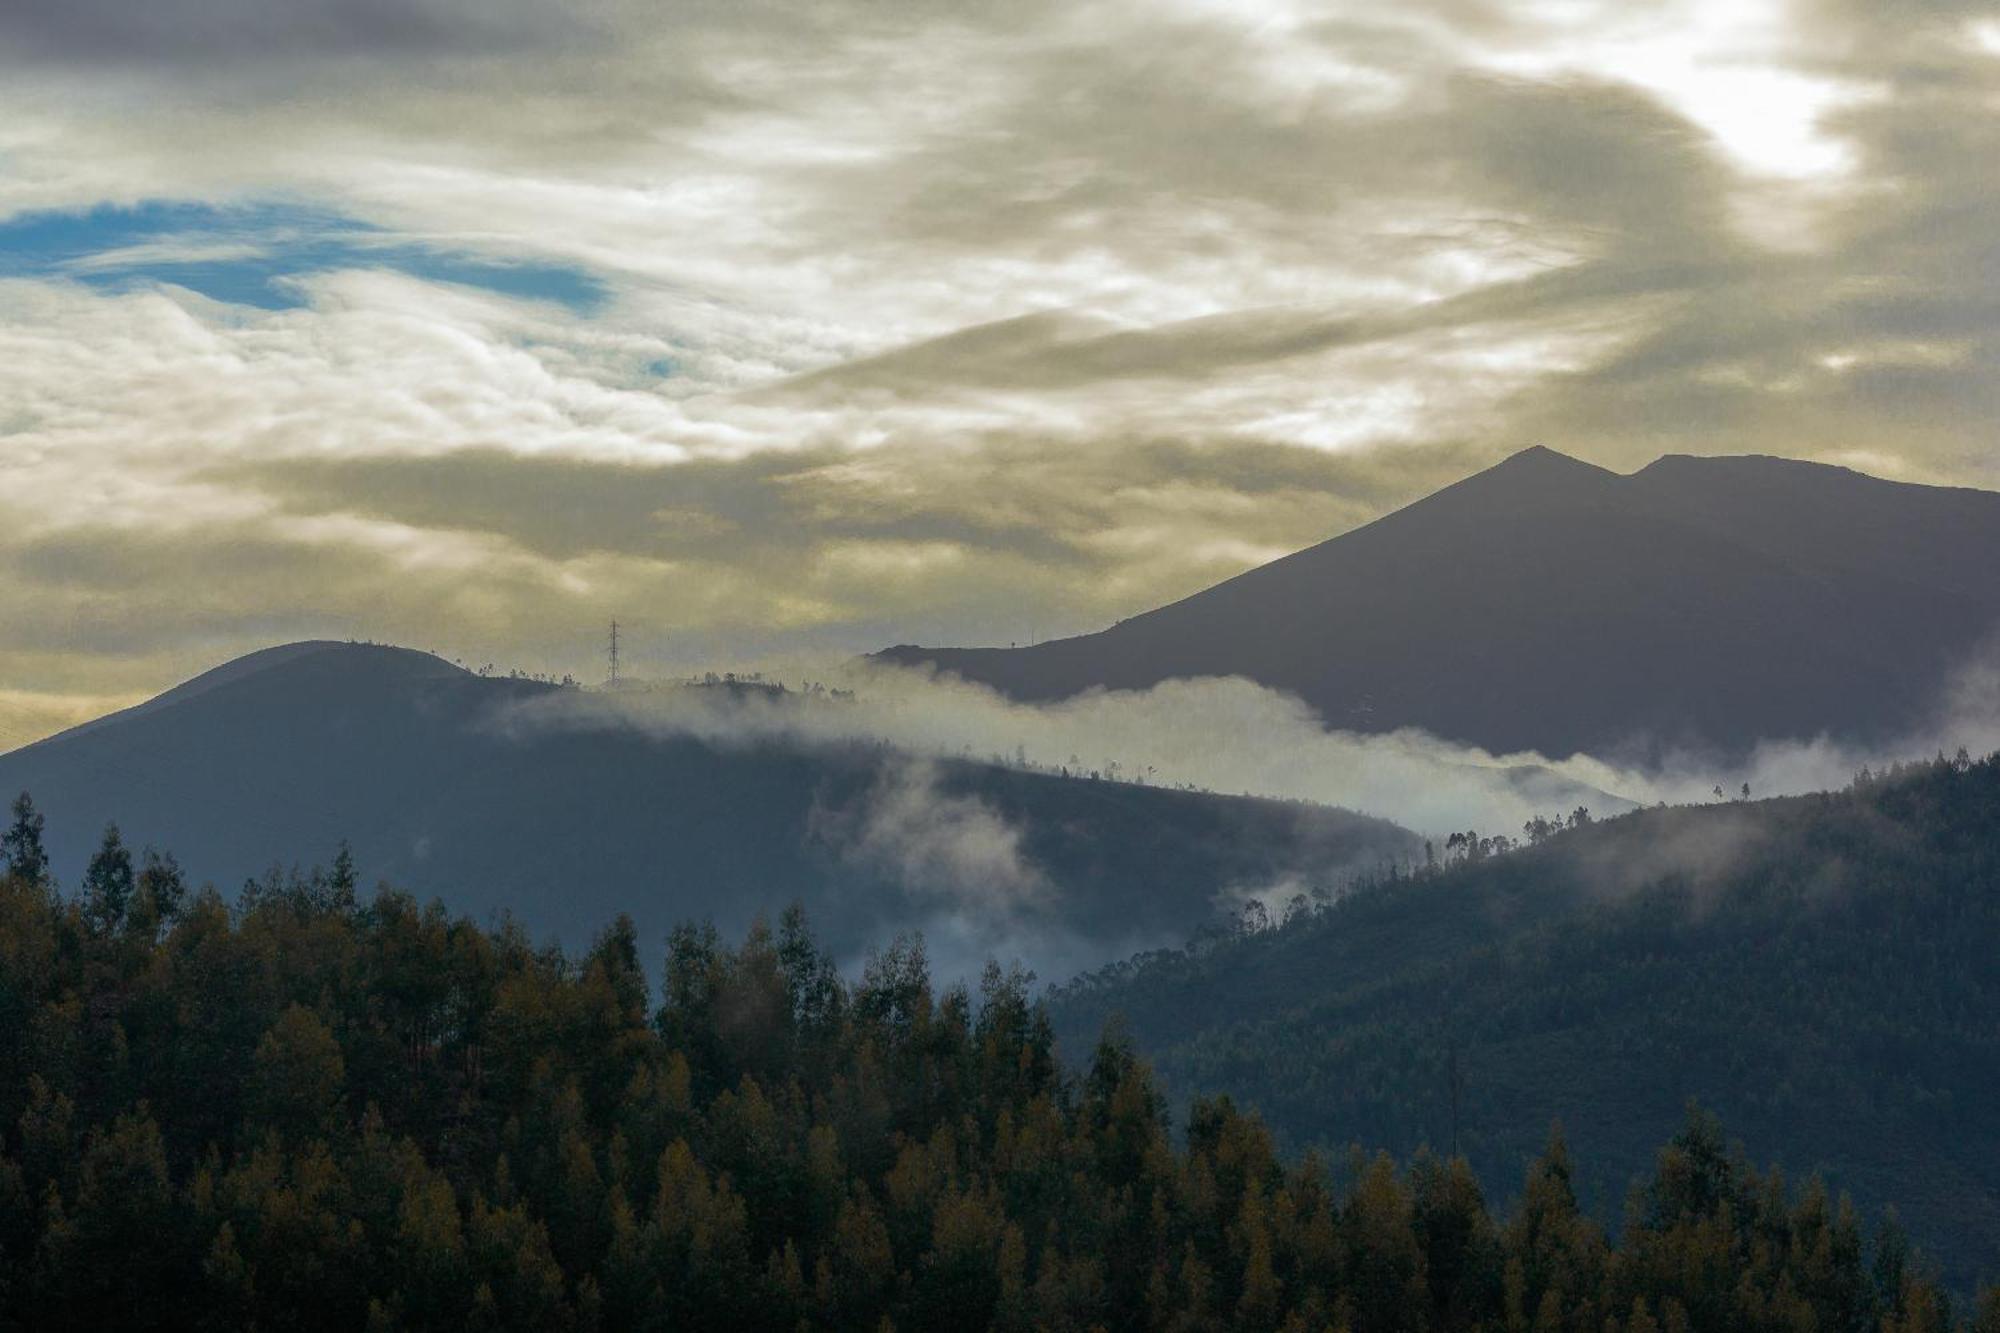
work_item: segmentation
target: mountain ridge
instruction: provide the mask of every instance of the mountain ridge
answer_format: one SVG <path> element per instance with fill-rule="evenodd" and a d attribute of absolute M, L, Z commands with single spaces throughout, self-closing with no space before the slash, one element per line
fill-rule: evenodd
<path fill-rule="evenodd" d="M 301 640 L 255 650 L 202 672 L 139 703 L 75 725 L 0 754 L 0 758 L 89 733 L 120 720 L 131 720 L 183 704 L 219 688 L 303 657 L 334 649 L 351 649 L 381 654 L 390 660 L 423 659 L 443 669 L 438 674 L 471 674 L 431 653 L 392 645 L 364 644 L 338 640 Z"/>
<path fill-rule="evenodd" d="M 1177 1097 L 1225 1093 L 1258 1110 L 1292 1146 L 1461 1147 L 1501 1198 L 1553 1119 L 1601 1166 L 1576 1182 L 1602 1217 L 1615 1218 L 1628 1181 L 1649 1166 L 1657 1127 L 1674 1123 L 1689 1097 L 1721 1113 L 1735 1131 L 1781 1146 L 1788 1176 L 1822 1172 L 1872 1210 L 1893 1202 L 1965 1289 L 2000 1275 L 2000 1126 L 1985 1111 L 2000 1083 L 2000 1038 L 1989 1019 L 1999 994 L 2000 898 L 1991 891 L 2000 848 L 2000 757 L 1914 763 L 1834 793 L 1654 808 L 1545 835 L 1531 847 L 1374 885 L 1277 929 L 1130 959 L 1055 990 L 1050 1009 L 1059 1037 L 1074 1049 L 1115 1013 Z"/>
<path fill-rule="evenodd" d="M 2000 589 L 1974 572 L 2000 566 L 2000 493 L 1887 481 L 1842 468 L 1759 455 L 1664 458 L 1624 475 L 1536 446 L 1364 525 L 1097 632 L 1022 648 L 929 649 L 903 644 L 876 655 L 892 663 L 929 666 L 1031 701 L 1061 698 L 1090 689 L 1143 689 L 1164 679 L 1235 674 L 1301 697 L 1334 728 L 1380 732 L 1410 726 L 1492 752 L 1655 760 L 1674 750 L 1743 754 L 1763 739 L 1810 739 L 1823 733 L 1866 741 L 1892 740 L 1926 724 L 1954 669 L 1969 661 L 2000 622 Z"/>
<path fill-rule="evenodd" d="M 655 937 L 676 921 L 709 917 L 734 932 L 798 899 L 822 909 L 829 940 L 852 956 L 933 920 L 985 932 L 972 944 L 1015 945 L 1029 964 L 1068 969 L 1101 960 L 1136 940 L 1179 940 L 1215 919 L 1230 887 L 1417 856 L 1420 841 L 1391 822 L 1327 807 L 1099 781 L 893 752 L 872 744 L 763 738 L 729 745 L 645 730 L 614 695 L 577 696 L 578 715 L 542 708 L 534 726 L 508 725 L 518 704 L 562 703 L 558 686 L 470 673 L 427 654 L 370 644 L 290 644 L 224 665 L 137 707 L 0 757 L 0 792 L 29 791 L 48 820 L 47 844 L 59 878 L 75 884 L 107 821 L 118 822 L 128 844 L 174 851 L 193 878 L 234 887 L 315 848 L 328 859 L 345 839 L 363 872 L 474 915 L 505 910 L 530 930 L 581 944 L 623 910 Z"/>

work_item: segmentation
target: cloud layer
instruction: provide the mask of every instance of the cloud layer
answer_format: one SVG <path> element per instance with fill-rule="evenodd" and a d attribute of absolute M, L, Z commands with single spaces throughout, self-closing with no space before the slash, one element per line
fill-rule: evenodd
<path fill-rule="evenodd" d="M 693 736 L 713 745 L 883 746 L 912 760 L 856 810 L 827 810 L 823 830 L 831 844 L 919 880 L 957 885 L 983 901 L 1030 902 L 1039 890 L 1039 873 L 988 810 L 938 792 L 933 765 L 938 760 L 982 761 L 1098 778 L 1331 804 L 1386 818 L 1434 839 L 1466 830 L 1517 837 L 1528 820 L 1588 806 L 1600 817 L 1637 806 L 1737 799 L 1746 784 L 1758 798 L 1836 789 L 1866 769 L 1967 748 L 1980 755 L 2000 748 L 2000 656 L 1961 671 L 1925 726 L 1880 746 L 1862 747 L 1825 739 L 1765 743 L 1739 761 L 1680 751 L 1653 768 L 1623 767 L 1581 755 L 1556 760 L 1534 752 L 1497 755 L 1411 730 L 1373 736 L 1331 730 L 1299 699 L 1239 678 L 1165 682 L 1143 691 L 1094 692 L 1051 704 L 1020 703 L 951 677 L 854 661 L 771 663 L 762 680 L 788 684 L 788 690 L 661 687 L 614 693 L 565 691 L 531 701 L 511 715 L 511 725 L 631 727 L 657 735 Z"/>
<path fill-rule="evenodd" d="M 1535 440 L 1616 467 L 1666 451 L 1765 452 L 1827 459 L 1912 479 L 1999 486 L 1995 186 L 2000 184 L 2000 12 L 1990 5 L 1798 3 L 1258 5 L 1102 0 L 1068 6 L 499 4 L 174 0 L 135 20 L 100 4 L 0 8 L 0 469 L 0 746 L 272 640 L 319 634 L 387 638 L 537 669 L 589 671 L 601 621 L 632 623 L 631 653 L 662 670 L 785 649 L 860 650 L 896 640 L 1006 642 L 1096 627 L 1354 525 Z M 75 244 L 59 264 L 24 262 L 26 229 Z"/>

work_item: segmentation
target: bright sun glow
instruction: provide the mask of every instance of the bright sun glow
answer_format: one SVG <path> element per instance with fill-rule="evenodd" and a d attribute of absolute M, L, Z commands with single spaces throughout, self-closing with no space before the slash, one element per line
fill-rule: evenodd
<path fill-rule="evenodd" d="M 1854 166 L 1853 149 L 1823 126 L 1829 112 L 1876 94 L 1868 86 L 1786 66 L 1782 6 L 1777 0 L 1699 0 L 1695 3 L 1607 11 L 1594 6 L 1561 5 L 1535 11 L 1554 31 L 1548 40 L 1486 56 L 1485 64 L 1515 75 L 1542 78 L 1586 76 L 1617 80 L 1641 87 L 1706 131 L 1742 169 L 1768 176 L 1800 180 L 1842 173 Z"/>

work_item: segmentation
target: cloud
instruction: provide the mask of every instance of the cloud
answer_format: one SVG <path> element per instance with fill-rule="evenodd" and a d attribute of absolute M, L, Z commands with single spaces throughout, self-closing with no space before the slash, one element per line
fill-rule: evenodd
<path fill-rule="evenodd" d="M 89 274 L 166 266 L 177 268 L 190 265 L 231 264 L 264 259 L 269 252 L 259 245 L 238 241 L 215 241 L 196 235 L 172 237 L 92 252 L 70 262 L 67 267 L 75 272 Z"/>
<path fill-rule="evenodd" d="M 884 769 L 873 786 L 853 806 L 813 808 L 807 834 L 849 861 L 887 875 L 921 903 L 936 898 L 972 914 L 1005 918 L 1051 893 L 1048 877 L 1024 854 L 1023 832 L 981 796 L 944 791 L 935 761 L 918 759 L 895 762 Z"/>
<path fill-rule="evenodd" d="M 1985 426 L 2000 409 L 1993 331 L 2000 281 L 1990 223 L 2000 65 L 1980 38 L 1990 5 L 1725 4 L 1360 6 L 1087 3 L 1073 6 L 493 4 L 178 0 L 134 16 L 102 5 L 0 7 L 0 218 L 87 217 L 115 205 L 171 224 L 28 266 L 17 244 L 0 304 L 0 603 L 0 680 L 45 694 L 123 695 L 292 630 L 421 641 L 563 671 L 610 613 L 650 623 L 635 646 L 665 663 L 780 649 L 843 652 L 900 640 L 1004 642 L 1098 627 L 1364 521 L 1534 440 L 1625 468 L 1669 450 L 1814 456 L 1916 480 L 2000 485 Z M 333 220 L 339 245 L 257 224 L 289 216 Z"/>
<path fill-rule="evenodd" d="M 162 683 L 283 632 L 386 638 L 571 671 L 596 622 L 643 607 L 639 652 L 675 651 L 683 668 L 771 637 L 834 626 L 843 649 L 868 650 L 923 624 L 952 637 L 1010 625 L 1019 637 L 1089 627 L 1151 599 L 1173 597 L 1366 515 L 1374 497 L 1421 490 L 1454 457 L 1336 456 L 1265 444 L 1218 449 L 1169 437 L 1077 442 L 1003 436 L 944 451 L 911 434 L 856 450 L 822 427 L 782 448 L 740 449 L 743 418 L 728 401 L 674 399 L 646 368 L 677 350 L 656 335 L 568 323 L 545 309 L 389 274 L 349 272 L 306 279 L 303 309 L 250 313 L 166 290 L 108 295 L 16 282 L 0 375 L 0 466 L 8 474 L 0 555 L 9 565 L 10 650 L 109 651 L 112 630 L 135 667 L 121 684 Z M 170 648 L 172 668 L 140 655 L 139 635 Z M 1247 543 L 1241 525 L 1254 512 L 1263 530 Z"/>
<path fill-rule="evenodd" d="M 1595 894 L 1618 898 L 1654 888 L 1664 881 L 1674 881 L 1688 893 L 1688 905 L 1696 914 L 1706 913 L 1727 881 L 1774 841 L 1772 821 L 1756 812 L 1729 809 L 1699 820 L 1667 820 L 1658 825 L 1643 839 L 1580 840 L 1569 849 L 1583 883 Z"/>
<path fill-rule="evenodd" d="M 140 695 L 81 695 L 70 693 L 49 694 L 0 688 L 0 753 L 33 742 L 54 733 L 143 701 Z"/>
<path fill-rule="evenodd" d="M 1864 768 L 1880 770 L 1892 764 L 1952 754 L 1961 747 L 1978 756 L 2000 751 L 2000 641 L 1990 637 L 1979 651 L 1952 671 L 1941 697 L 1934 703 L 1927 718 L 1905 735 L 1880 744 L 1861 745 L 1822 735 L 1809 741 L 1761 742 L 1741 765 L 1725 766 L 1702 754 L 1670 754 L 1646 790 L 1653 799 L 1696 802 L 1711 794 L 1713 784 L 1733 796 L 1747 783 L 1754 797 L 1839 789 Z"/>
<path fill-rule="evenodd" d="M 227 67 L 243 60 L 321 61 L 335 57 L 416 58 L 460 53 L 543 48 L 571 33 L 574 20 L 558 17 L 562 11 L 520 0 L 295 0 L 276 7 L 253 0 L 164 0 L 136 8 L 105 0 L 70 0 L 62 5 L 0 5 L 0 38 L 17 58 L 91 65 Z"/>
<path fill-rule="evenodd" d="M 637 693 L 565 693 L 522 705 L 509 725 L 629 727 L 723 745 L 883 746 L 919 760 L 870 801 L 890 813 L 880 847 L 901 847 L 898 829 L 941 828 L 947 844 L 963 829 L 971 847 L 1007 846 L 1006 830 L 985 825 L 974 810 L 942 810 L 927 760 L 975 760 L 1111 779 L 1316 802 L 1376 814 L 1435 839 L 1463 829 L 1514 836 L 1536 815 L 1563 815 L 1584 804 L 1600 818 L 1639 806 L 1710 803 L 1717 785 L 1733 801 L 1747 782 L 1757 799 L 1839 788 L 1862 770 L 1967 748 L 1977 755 L 2000 749 L 2000 656 L 1989 652 L 1963 667 L 1922 728 L 1880 745 L 1862 746 L 1826 739 L 1764 743 L 1738 761 L 1678 751 L 1650 768 L 1620 765 L 1581 755 L 1559 760 L 1532 752 L 1496 755 L 1409 729 L 1381 736 L 1334 731 L 1297 698 L 1236 678 L 1167 681 L 1143 691 L 1094 692 L 1054 703 L 1019 703 L 954 678 L 851 660 L 776 659 L 763 664 L 762 679 L 787 684 L 791 694 L 680 687 L 670 681 Z M 1032 884 L 1033 867 L 990 874 L 995 886 Z M 865 842 L 854 832 L 873 814 L 843 814 L 849 846 Z M 1325 887 L 1372 866 L 1328 866 Z M 850 691 L 844 698 L 802 691 L 814 683 Z M 1244 893 L 1267 898 L 1270 885 L 1248 885 Z M 986 864 L 969 852 L 964 867 Z"/>
<path fill-rule="evenodd" d="M 982 686 L 864 662 L 792 661 L 767 663 L 764 678 L 791 683 L 792 696 L 667 686 L 650 693 L 559 695 L 523 706 L 514 725 L 635 727 L 655 734 L 692 735 L 712 744 L 882 745 L 919 758 L 1022 764 L 1048 772 L 1311 801 L 1377 814 L 1430 834 L 1470 827 L 1511 833 L 1532 815 L 1591 803 L 1603 814 L 1624 783 L 1651 796 L 1646 777 L 1580 757 L 1555 764 L 1538 755 L 1494 756 L 1409 730 L 1378 737 L 1331 731 L 1298 699 L 1237 678 L 1166 682 L 1144 691 L 1098 692 L 1051 704 L 1008 701 Z M 852 698 L 798 697 L 808 681 L 850 690 Z M 918 769 L 909 789 L 922 796 L 926 770 Z"/>

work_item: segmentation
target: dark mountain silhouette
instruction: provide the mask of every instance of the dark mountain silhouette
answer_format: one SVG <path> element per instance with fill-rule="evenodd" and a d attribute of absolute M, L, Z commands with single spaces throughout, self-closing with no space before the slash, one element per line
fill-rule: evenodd
<path fill-rule="evenodd" d="M 1303 697 L 1334 727 L 1376 732 L 1411 726 L 1498 752 L 1529 750 L 1650 758 L 1673 746 L 1738 753 L 1763 738 L 1895 739 L 1928 720 L 1953 672 L 2000 626 L 2000 494 L 1894 483 L 1835 467 L 1762 457 L 1666 457 L 1624 476 L 1537 447 L 1365 526 L 1098 633 L 1016 649 L 887 649 L 884 660 L 935 666 L 1026 700 L 1063 697 L 1093 688 L 1140 689 L 1173 677 L 1240 675 Z"/>
<path fill-rule="evenodd" d="M 189 873 L 226 890 L 315 848 L 327 862 L 347 838 L 363 873 L 475 915 L 506 908 L 531 929 L 579 946 L 621 910 L 633 913 L 649 951 L 676 920 L 709 917 L 730 932 L 799 898 L 833 946 L 851 955 L 908 927 L 927 927 L 947 964 L 953 947 L 1012 949 L 1045 972 L 1082 967 L 1145 943 L 1183 939 L 1213 918 L 1220 890 L 1284 877 L 1335 878 L 1347 867 L 1414 855 L 1415 837 L 1388 822 L 1321 807 L 1071 779 L 957 761 L 918 767 L 881 747 L 715 746 L 608 725 L 505 726 L 511 710 L 562 703 L 553 685 L 477 676 L 424 653 L 386 647 L 315 642 L 268 650 L 228 664 L 139 706 L 0 757 L 0 792 L 30 791 L 45 815 L 55 873 L 73 886 L 110 819 L 134 848 L 147 843 L 175 852 Z M 1018 857 L 1044 880 L 1030 891 L 979 880 L 994 829 L 1018 832 Z M 571 696 L 594 712 L 615 705 L 603 696 Z"/>
<path fill-rule="evenodd" d="M 1961 1288 L 2000 1276 L 2000 1030 L 2000 891 L 2000 756 L 1980 762 L 1934 761 L 1831 794 L 1642 811 L 1555 835 L 1534 847 L 1367 889 L 1280 928 L 1133 959 L 1061 988 L 1051 1010 L 1065 1049 L 1079 1049 L 1116 1013 L 1178 1098 L 1225 1092 L 1258 1109 L 1291 1146 L 1463 1149 L 1496 1198 L 1508 1197 L 1555 1119 L 1589 1166 L 1576 1181 L 1600 1216 L 1617 1221 L 1629 1182 L 1652 1168 L 1655 1139 L 1694 1097 L 1779 1160 L 1793 1180 L 1820 1171 L 1870 1212 L 1892 1204 Z"/>

